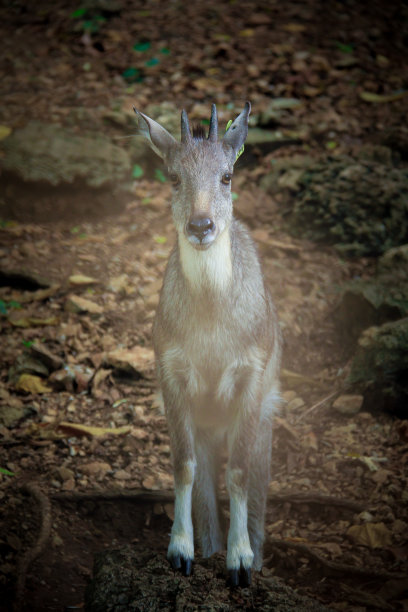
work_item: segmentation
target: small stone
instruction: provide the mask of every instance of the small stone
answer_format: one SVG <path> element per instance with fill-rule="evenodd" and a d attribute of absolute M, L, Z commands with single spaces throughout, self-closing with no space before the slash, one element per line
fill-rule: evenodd
<path fill-rule="evenodd" d="M 75 480 L 72 478 L 63 482 L 62 487 L 61 487 L 63 491 L 71 491 L 75 489 Z"/>
<path fill-rule="evenodd" d="M 131 435 L 134 437 L 139 440 L 146 440 L 149 436 L 149 435 L 145 430 L 141 428 L 133 427 L 131 431 Z"/>
<path fill-rule="evenodd" d="M 297 395 L 296 391 L 292 390 L 289 390 L 282 393 L 282 399 L 289 403 L 290 402 L 295 398 L 297 397 Z"/>
<path fill-rule="evenodd" d="M 304 400 L 303 399 L 299 397 L 296 397 L 288 403 L 287 408 L 290 411 L 294 411 L 304 406 L 305 404 Z"/>
<path fill-rule="evenodd" d="M 12 427 L 16 425 L 20 420 L 26 416 L 29 411 L 22 405 L 20 407 L 16 406 L 15 407 L 7 405 L 0 407 L 0 424 L 6 427 Z"/>
<path fill-rule="evenodd" d="M 62 466 L 60 467 L 59 467 L 55 470 L 57 478 L 63 482 L 74 478 L 74 472 L 70 469 L 63 466 Z"/>
<path fill-rule="evenodd" d="M 84 464 L 78 468 L 82 473 L 88 476 L 100 477 L 103 478 L 108 472 L 112 471 L 111 465 L 105 462 L 99 461 L 95 461 L 87 464 Z"/>
<path fill-rule="evenodd" d="M 357 414 L 360 410 L 362 406 L 364 398 L 362 395 L 356 395 L 341 395 L 333 402 L 332 407 L 338 412 L 345 415 L 353 415 Z"/>
<path fill-rule="evenodd" d="M 120 469 L 116 471 L 114 475 L 114 478 L 118 480 L 129 480 L 131 479 L 131 475 L 125 470 L 124 469 Z"/>

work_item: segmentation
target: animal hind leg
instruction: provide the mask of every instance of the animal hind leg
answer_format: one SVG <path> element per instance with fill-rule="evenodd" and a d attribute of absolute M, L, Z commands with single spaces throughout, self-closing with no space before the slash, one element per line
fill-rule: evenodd
<path fill-rule="evenodd" d="M 271 415 L 263 415 L 260 420 L 256 440 L 251 459 L 251 465 L 249 481 L 248 498 L 248 528 L 251 547 L 254 554 L 253 569 L 258 571 L 262 569 L 263 555 L 264 529 L 268 485 L 270 480 L 270 469 L 272 438 L 272 420 Z"/>
<path fill-rule="evenodd" d="M 216 438 L 214 441 L 214 433 L 210 436 L 201 431 L 196 437 L 195 451 L 197 463 L 193 491 L 193 512 L 202 552 L 203 557 L 208 557 L 219 551 L 223 548 L 223 538 L 217 494 L 217 484 L 219 469 L 219 452 L 220 442 Z"/>

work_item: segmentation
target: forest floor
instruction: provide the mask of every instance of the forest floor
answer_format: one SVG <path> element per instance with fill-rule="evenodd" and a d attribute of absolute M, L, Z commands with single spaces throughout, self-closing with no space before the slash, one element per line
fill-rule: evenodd
<path fill-rule="evenodd" d="M 89 123 L 114 137 L 114 126 L 102 120 L 108 110 L 170 100 L 199 118 L 214 100 L 224 111 L 223 118 L 233 118 L 246 98 L 252 101 L 254 114 L 265 110 L 271 97 L 299 98 L 303 105 L 282 118 L 286 130 L 301 134 L 300 143 L 263 156 L 255 150 L 257 164 L 241 168 L 233 185 L 239 201 L 257 202 L 253 214 L 244 215 L 259 246 L 267 281 L 274 297 L 285 338 L 282 380 L 283 407 L 275 425 L 263 576 L 281 578 L 286 584 L 338 611 L 408 610 L 408 506 L 407 487 L 408 431 L 407 424 L 369 406 L 350 416 L 332 409 L 335 398 L 348 392 L 345 381 L 352 352 L 333 322 L 340 285 L 351 278 L 370 276 L 376 263 L 370 258 L 344 259 L 332 248 L 288 235 L 279 209 L 280 197 L 267 195 L 258 184 L 276 158 L 300 154 L 351 153 L 363 145 L 387 145 L 406 163 L 401 142 L 407 101 L 394 94 L 408 84 L 402 67 L 407 41 L 401 24 L 406 16 L 399 3 L 372 2 L 369 15 L 358 2 L 337 3 L 211 2 L 204 3 L 105 2 L 103 11 L 73 16 L 72 3 L 56 0 L 27 7 L 18 1 L 0 9 L 2 126 L 17 129 L 33 118 L 82 128 Z M 102 214 L 88 209 L 79 192 L 69 208 L 55 199 L 52 221 L 44 221 L 41 200 L 27 198 L 27 214 L 20 210 L 17 219 L 2 219 L 0 231 L 0 300 L 6 309 L 1 318 L 0 415 L 0 467 L 14 475 L 1 474 L 0 588 L 5 610 L 11 610 L 17 589 L 23 610 L 44 611 L 82 608 L 95 552 L 130 544 L 140 551 L 165 554 L 172 517 L 172 474 L 166 422 L 157 402 L 151 336 L 151 328 L 165 266 L 175 238 L 169 207 L 170 184 L 144 177 L 134 181 L 131 197 Z M 221 601 L 230 601 L 230 609 L 243 609 L 242 600 L 217 582 Z M 21 381 L 20 371 L 40 376 Z M 226 108 L 231 100 L 237 104 L 233 111 Z"/>

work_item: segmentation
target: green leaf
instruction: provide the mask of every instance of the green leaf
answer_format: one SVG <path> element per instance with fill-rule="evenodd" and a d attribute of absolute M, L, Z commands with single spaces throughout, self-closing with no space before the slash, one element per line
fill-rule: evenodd
<path fill-rule="evenodd" d="M 332 150 L 336 148 L 338 145 L 339 144 L 335 141 L 329 141 L 327 142 L 326 143 L 326 147 L 328 150 Z"/>
<path fill-rule="evenodd" d="M 80 229 L 78 226 L 77 226 L 70 228 L 70 232 L 71 234 L 75 234 L 79 233 Z"/>
<path fill-rule="evenodd" d="M 353 53 L 354 49 L 354 46 L 351 44 L 344 44 L 338 41 L 336 41 L 335 44 L 337 48 L 338 49 L 342 52 L 348 54 L 349 54 Z"/>
<path fill-rule="evenodd" d="M 29 348 L 33 345 L 34 341 L 32 341 L 22 340 L 22 344 L 27 348 Z"/>
<path fill-rule="evenodd" d="M 10 308 L 21 309 L 22 307 L 20 303 L 14 300 L 10 300 L 8 303 L 8 307 Z"/>
<path fill-rule="evenodd" d="M 140 71 L 136 68 L 132 67 L 128 67 L 122 74 L 122 77 L 129 82 L 139 82 L 143 81 L 143 77 L 140 75 Z"/>
<path fill-rule="evenodd" d="M 143 205 L 147 205 L 151 202 L 152 198 L 150 197 L 146 197 L 142 199 L 141 204 Z"/>
<path fill-rule="evenodd" d="M 132 173 L 132 177 L 136 179 L 137 179 L 143 176 L 144 172 L 142 167 L 140 165 L 136 164 L 133 166 Z"/>
<path fill-rule="evenodd" d="M 147 41 L 145 42 L 136 43 L 133 47 L 133 51 L 134 50 L 138 52 L 144 52 L 150 49 L 151 45 L 151 43 Z"/>
<path fill-rule="evenodd" d="M 166 47 L 163 47 L 159 50 L 161 54 L 165 55 L 169 55 L 171 53 L 170 49 Z"/>
<path fill-rule="evenodd" d="M 159 59 L 154 57 L 145 62 L 145 65 L 148 67 L 154 66 L 158 64 L 159 63 Z"/>
<path fill-rule="evenodd" d="M 4 468 L 1 468 L 0 466 L 0 473 L 10 476 L 14 476 L 15 474 L 12 472 Z"/>
<path fill-rule="evenodd" d="M 87 9 L 83 7 L 77 9 L 70 14 L 70 18 L 79 18 L 83 17 L 86 13 Z"/>
<path fill-rule="evenodd" d="M 154 236 L 154 241 L 159 244 L 163 244 L 167 242 L 167 237 L 163 236 L 156 235 L 158 236 Z"/>
<path fill-rule="evenodd" d="M 231 192 L 231 197 L 232 201 L 234 201 L 238 199 L 238 194 L 235 192 Z"/>
<path fill-rule="evenodd" d="M 8 313 L 6 303 L 2 300 L 0 300 L 0 314 L 6 316 Z"/>
<path fill-rule="evenodd" d="M 162 171 L 161 169 L 155 169 L 154 173 L 155 179 L 162 183 L 164 183 L 167 181 L 166 177 Z"/>
<path fill-rule="evenodd" d="M 82 26 L 84 30 L 88 30 L 91 32 L 97 32 L 99 28 L 99 26 L 93 19 L 91 20 L 85 20 L 82 25 Z"/>

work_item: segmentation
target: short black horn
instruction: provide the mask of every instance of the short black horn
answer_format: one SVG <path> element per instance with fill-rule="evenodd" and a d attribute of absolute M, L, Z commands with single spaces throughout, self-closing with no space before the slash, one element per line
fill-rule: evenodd
<path fill-rule="evenodd" d="M 184 143 L 189 142 L 192 138 L 190 130 L 188 118 L 187 114 L 185 110 L 183 110 L 181 114 L 181 142 Z"/>
<path fill-rule="evenodd" d="M 212 142 L 216 142 L 218 138 L 218 123 L 216 105 L 212 103 L 211 113 L 211 117 L 210 122 L 208 139 Z"/>

